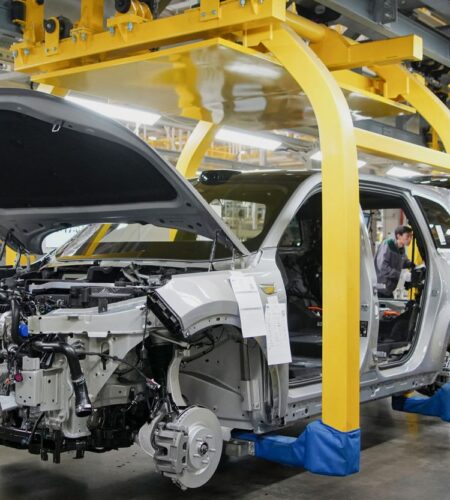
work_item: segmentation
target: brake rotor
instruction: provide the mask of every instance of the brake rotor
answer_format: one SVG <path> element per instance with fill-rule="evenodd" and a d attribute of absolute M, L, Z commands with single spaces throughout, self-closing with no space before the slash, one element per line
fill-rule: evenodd
<path fill-rule="evenodd" d="M 167 454 L 161 455 L 157 452 L 154 457 L 157 468 L 166 476 L 169 477 L 183 489 L 200 487 L 206 483 L 214 474 L 220 461 L 223 444 L 222 432 L 220 423 L 215 414 L 206 408 L 196 407 L 190 407 L 178 416 L 161 431 L 155 434 L 155 444 L 167 450 Z M 170 454 L 170 460 L 166 460 Z M 168 464 L 171 463 L 169 471 Z"/>

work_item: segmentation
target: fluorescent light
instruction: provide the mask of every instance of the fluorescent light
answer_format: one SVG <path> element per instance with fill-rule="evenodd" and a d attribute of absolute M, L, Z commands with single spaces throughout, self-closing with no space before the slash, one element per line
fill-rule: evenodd
<path fill-rule="evenodd" d="M 388 176 L 389 175 L 402 178 L 413 177 L 421 176 L 422 174 L 419 173 L 405 168 L 397 167 L 392 167 L 391 169 L 386 172 Z"/>
<path fill-rule="evenodd" d="M 247 146 L 260 149 L 264 149 L 272 151 L 278 148 L 283 142 L 271 139 L 260 136 L 236 131 L 224 128 L 222 128 L 216 133 L 215 139 L 221 141 L 233 143 Z"/>
<path fill-rule="evenodd" d="M 319 161 L 322 161 L 322 153 L 320 149 L 310 156 L 311 161 L 312 160 Z M 361 168 L 367 164 L 367 162 L 363 160 L 358 159 L 357 162 L 358 169 L 359 168 Z"/>
<path fill-rule="evenodd" d="M 228 64 L 224 67 L 225 70 L 230 72 L 242 74 L 246 76 L 251 75 L 256 77 L 269 78 L 279 78 L 283 71 L 281 67 L 271 66 L 267 65 L 263 66 L 259 64 L 252 64 L 247 62 L 243 63 L 243 62 L 236 61 Z"/>
<path fill-rule="evenodd" d="M 69 101 L 111 118 L 118 120 L 148 125 L 154 125 L 161 117 L 161 115 L 145 111 L 130 107 L 110 104 L 94 100 L 81 98 L 69 95 L 64 98 Z"/>

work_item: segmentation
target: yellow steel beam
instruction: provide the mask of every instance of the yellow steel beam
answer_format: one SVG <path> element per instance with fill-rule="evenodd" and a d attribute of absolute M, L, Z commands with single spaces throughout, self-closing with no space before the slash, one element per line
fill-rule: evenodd
<path fill-rule="evenodd" d="M 423 43 L 421 38 L 415 35 L 410 35 L 390 39 L 358 43 L 341 35 L 337 31 L 315 23 L 287 11 L 286 17 L 287 23 L 298 35 L 311 41 L 311 47 L 330 70 L 337 70 L 362 67 L 377 64 L 389 64 L 396 63 L 406 60 L 423 60 Z"/>
<path fill-rule="evenodd" d="M 285 19 L 301 37 L 311 41 L 311 46 L 330 69 L 354 67 L 364 64 L 381 64 L 404 58 L 416 59 L 420 57 L 420 40 L 413 36 L 396 39 L 359 44 L 340 35 L 336 31 L 285 11 L 284 0 L 267 0 L 263 3 L 249 2 L 242 5 L 236 0 L 221 2 L 217 0 L 202 0 L 198 9 L 191 9 L 172 17 L 152 20 L 150 16 L 130 16 L 130 14 L 118 14 L 107 20 L 108 31 L 103 31 L 103 0 L 82 0 L 81 5 L 81 16 L 68 39 L 52 40 L 44 46 L 36 38 L 26 37 L 24 43 L 14 44 L 15 66 L 18 71 L 35 73 L 79 66 L 113 59 L 141 51 L 191 39 L 206 38 L 223 35 L 241 38 L 244 45 L 258 47 L 262 33 L 276 23 Z M 383 95 L 383 83 L 360 75 L 359 84 L 372 95 Z M 42 7 L 30 0 L 27 11 L 26 27 L 36 26 L 34 20 L 43 15 Z M 356 80 L 348 70 L 346 79 Z M 339 71 L 341 81 L 345 72 Z M 199 115 L 197 119 L 209 119 Z M 362 85 L 363 78 L 367 82 Z"/>
<path fill-rule="evenodd" d="M 439 137 L 434 128 L 432 128 L 430 129 L 431 139 L 429 143 L 428 142 L 428 147 L 432 149 L 439 150 L 440 150 Z"/>
<path fill-rule="evenodd" d="M 72 35 L 78 34 L 82 37 L 82 33 L 91 34 L 101 32 L 104 28 L 104 0 L 81 0 L 80 18 L 72 31 Z"/>
<path fill-rule="evenodd" d="M 8 266 L 13 266 L 17 257 L 17 253 L 14 250 L 7 246 L 6 248 L 5 255 L 5 265 Z"/>
<path fill-rule="evenodd" d="M 450 111 L 444 103 L 428 88 L 423 80 L 417 76 L 411 73 L 404 67 L 400 65 L 390 65 L 386 66 L 375 66 L 374 68 L 379 75 L 387 82 L 388 86 L 392 84 L 392 90 L 400 87 L 400 92 L 403 98 L 407 100 L 430 125 L 437 133 L 446 151 L 450 154 Z M 398 97 L 395 93 L 387 97 Z M 406 79 L 407 84 L 404 83 Z"/>
<path fill-rule="evenodd" d="M 183 148 L 176 165 L 177 170 L 186 178 L 194 177 L 196 172 L 214 137 L 218 127 L 217 125 L 209 122 L 199 121 Z"/>
<path fill-rule="evenodd" d="M 200 0 L 200 21 L 205 22 L 210 20 L 219 18 L 221 13 L 220 8 L 220 0 Z"/>
<path fill-rule="evenodd" d="M 357 73 L 353 71 L 347 70 L 333 70 L 332 73 L 333 77 L 341 84 L 347 85 L 358 89 L 364 91 L 381 95 L 383 95 L 383 88 L 384 82 L 381 77 L 371 77 Z"/>
<path fill-rule="evenodd" d="M 450 155 L 445 153 L 421 146 L 396 139 L 361 129 L 355 128 L 355 135 L 358 148 L 362 151 L 379 156 L 412 163 L 421 163 L 432 166 L 435 170 L 446 173 L 450 173 Z M 450 124 L 449 119 L 446 124 Z"/>
<path fill-rule="evenodd" d="M 5 265 L 8 266 L 12 266 L 16 263 L 17 257 L 17 252 L 16 252 L 8 246 L 6 246 L 5 257 Z M 21 255 L 20 261 L 19 265 L 23 266 L 27 264 L 27 255 Z M 30 256 L 29 257 L 30 263 L 32 263 L 36 261 L 36 256 L 32 255 Z"/>
<path fill-rule="evenodd" d="M 104 238 L 110 229 L 112 225 L 113 224 L 105 223 L 107 224 L 102 224 L 93 238 L 88 247 L 86 251 L 84 256 L 88 257 L 92 256 L 95 252 L 102 239 Z"/>
<path fill-rule="evenodd" d="M 303 38 L 308 40 L 312 43 L 317 43 L 323 41 L 325 37 L 326 37 L 330 30 L 325 25 L 316 23 L 303 17 L 297 15 L 291 12 L 286 12 L 286 21 L 290 28 L 292 28 L 297 34 Z"/>
<path fill-rule="evenodd" d="M 320 43 L 311 45 L 312 48 L 330 70 L 335 70 L 364 67 L 376 64 L 380 65 L 396 63 L 407 60 L 416 61 L 422 60 L 423 54 L 423 46 L 422 39 L 414 35 L 410 35 L 391 39 L 374 41 L 349 45 L 345 45 L 345 38 L 335 32 L 335 36 L 328 37 Z"/>
<path fill-rule="evenodd" d="M 121 100 L 126 94 L 129 105 L 156 110 L 162 114 L 188 117 L 198 121 L 217 122 L 236 127 L 245 122 L 245 127 L 256 130 L 280 128 L 280 117 L 283 126 L 290 128 L 313 123 L 313 113 L 310 103 L 289 73 L 269 54 L 220 38 L 188 43 L 165 49 L 93 64 L 84 64 L 78 67 L 64 69 L 33 76 L 32 81 L 73 90 L 112 100 Z M 415 113 L 413 108 L 371 92 L 369 86 L 360 88 L 347 82 L 358 84 L 359 78 L 339 81 L 353 116 L 370 118 Z M 345 70 L 334 73 L 359 76 L 366 81 L 361 75 Z M 259 108 L 260 98 L 264 94 L 265 108 Z M 242 106 L 246 102 L 246 117 L 243 121 Z"/>
<path fill-rule="evenodd" d="M 274 22 L 286 20 L 293 29 L 302 37 L 311 41 L 312 47 L 330 69 L 352 68 L 370 64 L 383 64 L 407 59 L 418 60 L 422 57 L 422 40 L 414 35 L 399 38 L 358 44 L 339 35 L 336 31 L 303 18 L 285 10 L 284 0 L 268 0 L 262 3 L 250 2 L 242 5 L 235 0 L 229 0 L 221 3 L 216 0 L 203 0 L 198 9 L 191 9 L 175 16 L 153 20 L 140 16 L 139 21 L 133 22 L 129 14 L 121 14 L 107 20 L 110 32 L 102 32 L 103 1 L 92 1 L 84 0 L 81 5 L 81 17 L 72 31 L 72 39 L 61 40 L 58 54 L 52 54 L 51 60 L 42 58 L 42 46 L 36 45 L 29 47 L 25 55 L 22 44 L 13 45 L 13 50 L 17 53 L 16 62 L 16 69 L 20 71 L 42 70 L 46 67 L 56 68 L 74 64 L 78 58 L 96 56 L 100 59 L 126 49 L 128 53 L 194 38 L 199 35 L 210 37 L 226 33 L 244 32 L 244 39 L 249 43 L 245 34 Z M 30 10 L 30 15 L 38 10 L 34 5 Z M 81 37 L 80 33 L 87 36 Z"/>
<path fill-rule="evenodd" d="M 383 109 L 386 114 L 387 107 L 395 109 L 398 115 L 414 114 L 417 111 L 412 107 L 402 103 L 390 100 L 372 91 L 366 91 L 359 87 L 348 84 L 345 81 L 335 78 L 341 88 L 348 97 L 349 107 L 353 110 L 352 96 L 358 99 L 366 99 L 367 104 L 362 114 L 364 114 L 365 110 L 369 111 L 369 103 L 371 104 L 373 110 L 377 109 L 379 110 Z M 372 115 L 365 115 L 369 118 Z M 377 117 L 374 113 L 373 118 Z M 382 116 L 381 113 L 377 116 Z"/>
<path fill-rule="evenodd" d="M 34 44 L 42 42 L 44 38 L 44 1 L 40 4 L 34 0 L 21 0 L 25 5 L 25 21 L 14 20 L 14 22 L 21 25 L 23 32 L 24 46 L 28 46 Z"/>
<path fill-rule="evenodd" d="M 321 61 L 302 39 L 287 25 L 274 31 L 271 38 L 262 42 L 290 73 L 304 90 L 311 102 L 317 118 L 323 159 L 322 164 L 323 248 L 323 333 L 322 417 L 325 424 L 341 431 L 349 431 L 359 428 L 359 311 L 360 305 L 359 274 L 360 266 L 359 229 L 359 201 L 357 151 L 350 112 L 342 92 L 334 79 Z M 336 283 L 340 284 L 338 293 Z"/>
<path fill-rule="evenodd" d="M 11 48 L 15 57 L 15 70 L 34 73 L 44 70 L 60 68 L 79 65 L 84 58 L 96 56 L 100 61 L 106 57 L 112 58 L 115 54 L 131 54 L 141 50 L 145 50 L 201 37 L 208 38 L 226 33 L 231 33 L 266 26 L 272 22 L 284 21 L 286 16 L 285 5 L 285 0 L 268 0 L 262 3 L 249 2 L 242 6 L 235 0 L 228 0 L 221 3 L 219 16 L 202 22 L 201 8 L 189 9 L 182 13 L 177 15 L 139 23 L 126 23 L 126 30 L 120 30 L 111 25 L 111 30 L 94 34 L 85 42 L 74 41 L 70 38 L 61 40 L 58 52 L 50 57 L 46 57 L 43 46 L 38 44 L 27 48 L 25 53 L 23 44 L 14 44 Z"/>

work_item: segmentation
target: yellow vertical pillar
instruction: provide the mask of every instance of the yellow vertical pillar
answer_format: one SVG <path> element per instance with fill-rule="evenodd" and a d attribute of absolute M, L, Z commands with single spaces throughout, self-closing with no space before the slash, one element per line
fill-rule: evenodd
<path fill-rule="evenodd" d="M 360 297 L 360 237 L 357 153 L 352 121 L 348 106 L 340 88 L 328 70 L 306 43 L 287 26 L 280 26 L 263 43 L 293 77 L 309 98 L 316 115 L 319 131 L 322 154 L 323 214 L 323 332 L 322 419 L 324 423 L 338 430 L 345 432 L 359 428 L 359 319 Z"/>
<path fill-rule="evenodd" d="M 212 123 L 204 121 L 199 121 L 187 141 L 179 157 L 176 167 L 177 169 L 184 177 L 189 178 L 194 176 L 216 133 L 218 126 Z"/>

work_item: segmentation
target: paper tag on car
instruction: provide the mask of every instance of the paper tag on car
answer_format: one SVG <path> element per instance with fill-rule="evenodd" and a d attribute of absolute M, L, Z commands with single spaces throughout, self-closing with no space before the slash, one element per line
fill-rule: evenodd
<path fill-rule="evenodd" d="M 446 246 L 446 238 L 443 230 L 441 226 L 442 225 L 436 224 L 435 227 L 439 240 L 441 245 Z"/>
<path fill-rule="evenodd" d="M 278 302 L 277 296 L 268 297 L 265 314 L 267 334 L 266 338 L 268 365 L 273 365 L 287 363 L 291 363 L 292 361 L 288 327 L 287 318 L 287 308 L 285 303 Z"/>
<path fill-rule="evenodd" d="M 238 304 L 241 323 L 241 330 L 244 338 L 261 336 L 265 336 L 267 332 L 263 306 L 254 276 L 247 276 L 238 272 L 234 272 L 230 278 L 230 283 Z"/>

